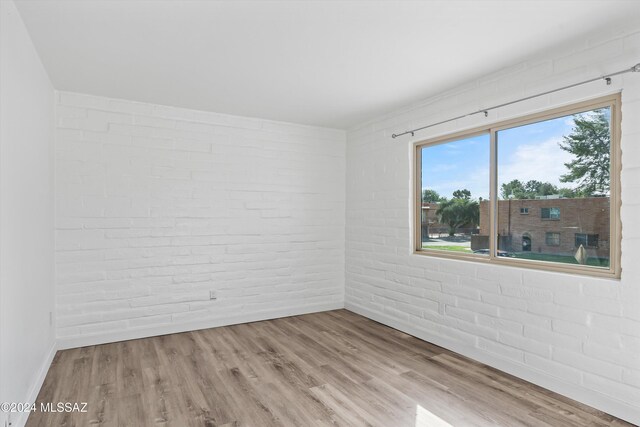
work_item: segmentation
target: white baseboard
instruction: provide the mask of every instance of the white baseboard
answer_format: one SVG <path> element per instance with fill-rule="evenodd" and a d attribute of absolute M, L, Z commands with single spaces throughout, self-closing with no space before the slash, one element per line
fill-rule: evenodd
<path fill-rule="evenodd" d="M 29 404 L 35 403 L 39 392 L 43 384 L 57 350 L 56 342 L 54 341 L 51 346 L 48 353 L 39 370 L 35 381 L 31 387 L 24 402 Z M 12 420 L 12 427 L 23 427 L 26 423 L 30 412 L 16 413 L 17 416 L 15 420 Z"/>
<path fill-rule="evenodd" d="M 344 308 L 344 301 L 334 302 L 293 307 L 281 309 L 262 311 L 232 316 L 172 324 L 168 324 L 106 333 L 69 337 L 61 337 L 57 339 L 58 349 L 65 349 L 116 342 L 149 337 L 211 328 L 278 318 Z"/>
<path fill-rule="evenodd" d="M 575 400 L 637 425 L 640 425 L 640 412 L 638 408 L 598 392 L 573 384 L 521 363 L 499 357 L 475 347 L 469 346 L 432 334 L 425 330 L 415 327 L 408 323 L 368 309 L 356 304 L 345 302 L 346 309 L 429 342 L 453 351 L 537 385 Z"/>

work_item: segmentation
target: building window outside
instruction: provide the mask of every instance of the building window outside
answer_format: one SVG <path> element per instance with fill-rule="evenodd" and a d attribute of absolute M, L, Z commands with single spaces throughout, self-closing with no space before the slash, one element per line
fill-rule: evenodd
<path fill-rule="evenodd" d="M 545 236 L 545 239 L 546 245 L 551 246 L 559 246 L 560 244 L 560 233 L 554 232 L 547 232 Z"/>
<path fill-rule="evenodd" d="M 598 243 L 599 237 L 597 234 L 575 233 L 575 248 L 579 248 L 581 245 L 586 248 L 598 248 Z"/>
<path fill-rule="evenodd" d="M 416 144 L 417 211 L 416 228 L 416 253 L 453 258 L 463 258 L 524 267 L 601 276 L 620 276 L 620 144 L 619 120 L 620 98 L 618 94 L 465 132 Z M 562 230 L 575 234 L 575 240 L 561 238 Z M 428 227 L 424 225 L 424 212 L 429 212 Z"/>
<path fill-rule="evenodd" d="M 560 208 L 556 207 L 552 207 L 550 208 L 541 208 L 541 218 L 544 219 L 549 219 L 556 220 L 560 219 Z"/>

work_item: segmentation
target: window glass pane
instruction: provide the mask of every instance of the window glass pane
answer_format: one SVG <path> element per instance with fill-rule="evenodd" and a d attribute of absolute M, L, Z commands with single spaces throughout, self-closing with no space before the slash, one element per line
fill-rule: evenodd
<path fill-rule="evenodd" d="M 498 201 L 497 218 L 498 248 L 516 258 L 601 267 L 609 267 L 610 251 L 609 243 L 610 221 L 610 107 L 590 111 L 503 130 L 497 132 L 498 174 Z M 481 222 L 483 216 L 489 213 L 480 212 Z M 523 209 L 527 210 L 528 215 L 522 215 Z"/>
<path fill-rule="evenodd" d="M 550 208 L 541 208 L 541 218 L 546 219 L 560 219 L 560 208 L 556 207 L 552 207 Z"/>
<path fill-rule="evenodd" d="M 596 248 L 598 247 L 599 239 L 599 235 L 594 234 L 575 233 L 575 247 L 579 247 L 581 245 L 585 247 Z"/>
<path fill-rule="evenodd" d="M 480 212 L 488 209 L 490 181 L 489 167 L 490 163 L 490 138 L 488 133 L 482 135 L 440 144 L 421 147 L 422 169 L 421 241 L 423 249 L 489 256 L 488 218 L 480 218 Z"/>
<path fill-rule="evenodd" d="M 550 246 L 558 246 L 560 243 L 560 233 L 547 232 L 546 235 L 546 244 Z"/>

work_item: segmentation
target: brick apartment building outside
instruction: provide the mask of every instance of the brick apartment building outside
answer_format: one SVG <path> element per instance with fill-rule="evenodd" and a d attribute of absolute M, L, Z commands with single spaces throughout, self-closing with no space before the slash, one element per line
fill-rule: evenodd
<path fill-rule="evenodd" d="M 603 258 L 609 258 L 610 225 L 610 201 L 608 197 L 592 197 L 586 198 L 513 199 L 498 201 L 498 228 L 500 249 L 517 252 L 527 251 L 557 254 L 574 254 L 581 243 L 587 250 L 588 255 Z M 473 249 L 488 245 L 489 223 L 489 201 L 480 201 L 480 224 L 479 235 L 471 241 Z"/>

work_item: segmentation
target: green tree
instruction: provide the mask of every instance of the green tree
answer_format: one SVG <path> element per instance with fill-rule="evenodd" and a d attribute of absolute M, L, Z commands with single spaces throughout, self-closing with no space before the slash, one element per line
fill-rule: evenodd
<path fill-rule="evenodd" d="M 437 191 L 430 189 L 423 189 L 422 194 L 422 202 L 427 203 L 438 203 L 443 201 L 447 200 L 441 196 L 440 195 Z"/>
<path fill-rule="evenodd" d="M 556 194 L 558 194 L 558 188 L 554 185 L 548 182 L 543 182 L 535 180 L 531 180 L 524 184 L 524 189 L 528 196 L 533 196 L 528 198 L 534 198 L 537 196 L 546 196 Z"/>
<path fill-rule="evenodd" d="M 558 193 L 561 197 L 566 198 L 570 198 L 585 197 L 585 196 L 582 192 L 574 190 L 574 189 L 563 187 L 562 187 L 558 189 Z"/>
<path fill-rule="evenodd" d="M 459 227 L 469 224 L 475 227 L 479 221 L 479 204 L 477 201 L 465 198 L 453 198 L 453 199 L 441 202 L 436 214 L 440 223 L 446 224 L 449 228 L 449 236 L 453 236 Z"/>
<path fill-rule="evenodd" d="M 558 195 L 564 198 L 572 198 L 580 196 L 580 192 L 570 188 L 560 187 L 560 188 L 548 182 L 543 182 L 535 180 L 531 180 L 524 183 L 516 179 L 501 185 L 501 199 L 507 199 L 511 198 L 518 199 L 534 199 L 540 196 Z"/>
<path fill-rule="evenodd" d="M 515 179 L 507 183 L 503 183 L 501 187 L 501 197 L 504 199 L 514 198 L 518 199 L 522 199 L 527 198 L 525 195 L 525 190 L 523 184 L 519 180 Z"/>
<path fill-rule="evenodd" d="M 555 194 L 559 194 L 559 189 L 554 185 L 548 182 L 543 182 L 535 180 L 531 180 L 524 183 L 516 179 L 501 185 L 501 195 L 503 199 L 513 198 L 518 199 L 533 199 L 539 196 L 546 196 Z"/>
<path fill-rule="evenodd" d="M 574 127 L 571 133 L 563 137 L 563 141 L 559 143 L 560 147 L 573 155 L 576 159 L 564 164 L 570 171 L 560 177 L 561 182 L 571 182 L 577 184 L 576 191 L 585 196 L 590 196 L 598 194 L 608 194 L 610 186 L 610 130 L 609 119 L 603 110 L 596 110 L 591 113 L 578 115 L 574 119 Z"/>
<path fill-rule="evenodd" d="M 461 190 L 457 190 L 453 192 L 453 198 L 455 199 L 459 199 L 470 200 L 471 198 L 471 192 L 467 189 L 463 189 Z"/>

